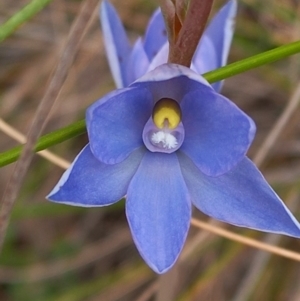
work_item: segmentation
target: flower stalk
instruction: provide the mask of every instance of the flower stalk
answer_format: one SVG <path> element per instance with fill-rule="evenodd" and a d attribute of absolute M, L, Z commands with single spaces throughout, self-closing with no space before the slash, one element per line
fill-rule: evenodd
<path fill-rule="evenodd" d="M 195 0 L 191 0 L 188 5 L 184 0 L 175 1 L 172 2 L 174 6 L 172 10 L 170 1 L 166 1 L 167 3 L 162 4 L 161 8 L 165 19 L 170 47 L 169 52 L 168 63 L 173 63 L 182 65 L 188 67 L 190 67 L 193 57 L 205 28 L 212 6 L 214 0 L 207 0 L 203 1 Z"/>

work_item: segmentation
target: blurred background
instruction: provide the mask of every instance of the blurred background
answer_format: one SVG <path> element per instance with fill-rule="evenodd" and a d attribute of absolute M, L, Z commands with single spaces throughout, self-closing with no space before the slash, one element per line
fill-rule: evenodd
<path fill-rule="evenodd" d="M 75 301 L 79 300 L 132 301 L 167 301 L 171 300 L 204 301 L 245 301 L 249 300 L 300 301 L 300 267 L 299 262 L 257 250 L 206 232 L 192 226 L 184 250 L 174 270 L 162 276 L 158 276 L 149 269 L 138 254 L 130 235 L 124 211 L 124 200 L 115 205 L 103 208 L 86 209 L 50 203 L 44 199 L 63 173 L 62 169 L 36 155 L 14 207 L 3 250 L 0 256 L 0 301 Z M 253 118 L 257 126 L 257 136 L 248 156 L 257 161 L 263 173 L 274 188 L 300 220 L 300 113 L 297 107 L 300 85 L 300 56 L 296 55 L 275 63 L 227 79 L 222 92 Z M 0 44 L 0 118 L 24 134 L 28 130 L 36 109 L 44 94 L 48 83 L 70 30 L 72 22 L 78 14 L 82 1 L 68 0 L 55 0 L 9 38 Z M 80 45 L 80 49 L 45 129 L 44 134 L 60 128 L 85 117 L 85 108 L 115 87 L 106 60 L 97 10 L 94 17 L 88 31 Z M 233 62 L 293 41 L 300 39 L 300 2 L 296 0 L 239 0 L 239 10 L 234 38 L 229 60 Z M 145 31 L 149 18 L 158 5 L 157 1 L 136 0 L 112 1 L 118 11 L 132 42 Z M 229 230 L 295 251 L 300 251 L 300 240 L 237 228 L 218 223 Z M 87 141 L 86 135 L 82 135 L 50 148 L 53 152 L 71 162 Z M 29 2 L 22 0 L 0 0 L 0 24 Z M 13 164 L 0 168 L 0 194 L 2 194 L 13 168 Z M 4 151 L 20 144 L 0 131 L 0 152 Z M 276 130 L 276 124 L 290 103 L 294 104 L 280 131 Z M 268 152 L 263 152 L 267 140 L 275 130 L 275 138 L 267 148 Z M 214 0 L 214 11 L 226 1 Z M 207 220 L 205 216 L 195 211 L 195 218 Z"/>

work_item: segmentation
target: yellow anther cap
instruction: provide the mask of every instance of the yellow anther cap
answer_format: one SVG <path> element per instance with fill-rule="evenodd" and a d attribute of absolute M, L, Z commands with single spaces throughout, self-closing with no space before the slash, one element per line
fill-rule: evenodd
<path fill-rule="evenodd" d="M 166 98 L 162 98 L 164 99 L 159 100 L 154 107 L 153 112 L 153 121 L 154 123 L 157 127 L 162 129 L 166 126 L 171 129 L 173 129 L 177 127 L 181 120 L 181 112 L 180 107 L 176 101 L 171 99 Z"/>

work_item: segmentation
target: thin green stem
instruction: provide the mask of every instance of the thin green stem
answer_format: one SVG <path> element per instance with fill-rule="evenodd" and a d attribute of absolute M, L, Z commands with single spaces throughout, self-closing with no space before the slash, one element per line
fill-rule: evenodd
<path fill-rule="evenodd" d="M 219 81 L 266 64 L 279 60 L 300 52 L 300 40 L 271 50 L 251 57 L 231 64 L 213 71 L 204 74 L 204 77 L 211 83 Z M 45 135 L 41 137 L 35 147 L 35 151 L 39 151 L 47 148 L 84 133 L 86 132 L 84 119 L 66 127 Z M 17 160 L 22 150 L 22 145 L 9 150 L 0 154 L 0 167 L 7 165 Z"/>
<path fill-rule="evenodd" d="M 53 0 L 32 0 L 31 2 L 15 14 L 4 23 L 5 24 L 0 25 L 0 42 L 4 41 L 4 40 L 12 34 L 22 24 L 30 19 L 51 2 Z"/>
<path fill-rule="evenodd" d="M 213 71 L 208 72 L 203 76 L 211 83 L 216 82 L 230 77 L 244 72 L 279 60 L 290 56 L 300 52 L 300 41 L 297 41 L 286 45 L 280 46 L 276 48 L 253 56 L 228 65 Z"/>
<path fill-rule="evenodd" d="M 52 132 L 41 137 L 35 147 L 35 152 L 40 151 L 65 141 L 69 139 L 82 134 L 86 132 L 85 124 L 85 120 L 80 120 L 68 126 L 58 130 Z M 22 145 L 17 147 L 13 148 L 0 154 L 0 167 L 7 165 L 16 161 L 20 155 L 22 149 Z"/>

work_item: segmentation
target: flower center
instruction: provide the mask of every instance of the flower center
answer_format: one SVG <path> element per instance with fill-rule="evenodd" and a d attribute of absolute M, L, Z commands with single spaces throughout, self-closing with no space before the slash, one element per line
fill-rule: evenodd
<path fill-rule="evenodd" d="M 176 137 L 171 134 L 167 132 L 161 131 L 157 132 L 154 132 L 150 138 L 152 143 L 156 145 L 159 145 L 164 148 L 171 149 L 175 148 L 176 147 L 178 143 Z"/>
<path fill-rule="evenodd" d="M 181 120 L 181 112 L 180 107 L 177 102 L 171 99 L 167 98 L 163 98 L 156 103 L 153 110 L 153 114 L 152 115 L 154 124 L 159 128 L 163 128 L 167 126 L 168 128 L 173 129 L 177 127 Z"/>
<path fill-rule="evenodd" d="M 152 118 L 150 118 L 145 126 L 143 133 L 143 139 L 146 146 L 150 151 L 154 152 L 158 152 L 171 153 L 177 150 L 182 144 L 184 137 L 184 130 L 183 126 L 181 122 L 181 112 L 179 104 L 174 100 L 166 98 L 163 98 L 156 103 L 153 110 Z"/>

